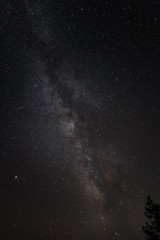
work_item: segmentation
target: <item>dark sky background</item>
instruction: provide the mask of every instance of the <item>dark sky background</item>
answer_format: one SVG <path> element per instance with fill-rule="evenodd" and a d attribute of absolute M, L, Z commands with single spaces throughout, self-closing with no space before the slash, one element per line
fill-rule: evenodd
<path fill-rule="evenodd" d="M 141 228 L 145 221 L 143 210 L 148 193 L 156 202 L 160 202 L 160 120 L 159 82 L 160 72 L 160 2 L 156 0 L 152 1 L 74 0 L 21 0 L 2 0 L 0 4 L 1 12 L 0 26 L 1 40 L 1 86 L 0 90 L 1 114 L 1 127 L 0 202 L 0 238 L 4 239 L 45 240 L 114 240 L 119 239 L 126 240 L 145 239 Z"/>

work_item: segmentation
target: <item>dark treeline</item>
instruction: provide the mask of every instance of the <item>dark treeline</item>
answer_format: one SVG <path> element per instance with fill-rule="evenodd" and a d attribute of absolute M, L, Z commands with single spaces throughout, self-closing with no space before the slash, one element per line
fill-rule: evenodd
<path fill-rule="evenodd" d="M 147 219 L 147 221 L 143 227 L 142 228 L 146 236 L 145 239 L 148 240 L 160 240 L 160 205 L 156 203 L 154 203 L 150 196 L 148 196 L 145 207 L 145 211 L 144 212 Z"/>

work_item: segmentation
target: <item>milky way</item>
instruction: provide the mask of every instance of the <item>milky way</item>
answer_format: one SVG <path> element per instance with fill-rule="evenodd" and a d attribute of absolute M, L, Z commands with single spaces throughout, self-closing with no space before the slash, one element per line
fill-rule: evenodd
<path fill-rule="evenodd" d="M 69 4 L 64 1 L 25 1 L 17 7 L 16 1 L 8 2 L 6 8 L 11 20 L 11 27 L 18 24 L 13 41 L 17 55 L 21 52 L 20 58 L 16 57 L 19 70 L 23 59 L 23 63 L 19 74 L 20 84 L 10 84 L 15 91 L 9 99 L 9 108 L 6 119 L 11 119 L 10 114 L 13 110 L 12 130 L 5 133 L 7 145 L 4 155 L 7 159 L 12 159 L 5 169 L 11 169 L 13 183 L 16 187 L 9 184 L 4 187 L 4 199 L 16 195 L 13 199 L 16 205 L 10 208 L 11 218 L 4 218 L 6 222 L 14 222 L 12 231 L 14 236 L 23 237 L 31 236 L 35 239 L 75 239 L 79 240 L 98 239 L 142 239 L 141 227 L 144 221 L 143 208 L 147 194 L 152 194 L 157 199 L 159 195 L 158 185 L 154 188 L 155 182 L 159 183 L 159 168 L 157 140 L 158 118 L 158 107 L 154 85 L 152 91 L 148 91 L 149 83 L 142 78 L 148 74 L 142 68 L 141 72 L 133 67 L 126 56 L 133 57 L 127 51 L 132 44 L 128 41 L 126 50 L 123 46 L 123 42 L 115 32 L 116 27 L 113 18 L 111 31 L 108 23 L 95 22 L 102 16 L 95 13 L 107 7 L 108 1 L 96 8 L 88 3 L 81 1 L 73 1 Z M 114 12 L 112 8 L 107 11 L 107 16 L 111 18 L 110 11 Z M 116 44 L 109 31 L 115 33 Z M 26 40 L 21 44 L 21 39 L 24 34 Z M 5 209 L 7 201 L 2 201 Z M 11 61 L 15 71 L 17 67 Z M 122 46 L 115 45 L 122 41 Z M 107 41 L 101 41 L 106 36 Z M 18 76 L 14 73 L 12 79 Z M 8 152 L 8 142 L 11 148 Z M 17 18 L 13 15 L 16 10 Z M 152 160 L 155 158 L 153 168 Z M 120 11 L 116 11 L 117 17 Z M 86 8 L 88 12 L 85 17 Z M 104 10 L 102 17 L 106 14 Z M 128 20 L 127 25 L 132 20 Z M 131 36 L 126 34 L 126 38 Z"/>
<path fill-rule="evenodd" d="M 65 149 L 68 149 L 69 155 L 69 164 L 71 164 L 71 171 L 75 177 L 75 181 L 78 181 L 80 193 L 87 202 L 87 206 L 90 205 L 90 210 L 87 215 L 88 221 L 94 216 L 93 226 L 100 229 L 101 232 L 108 230 L 109 234 L 116 221 L 111 215 L 113 210 L 124 211 L 124 215 L 132 214 L 134 218 L 134 213 L 125 209 L 126 204 L 132 204 L 132 197 L 127 189 L 129 178 L 123 154 L 116 156 L 118 149 L 114 144 L 109 144 L 106 136 L 108 127 L 105 123 L 107 117 L 103 111 L 103 108 L 97 104 L 101 102 L 98 98 L 91 93 L 89 87 L 85 86 L 82 75 L 81 80 L 76 76 L 76 72 L 81 70 L 75 70 L 77 63 L 70 63 L 70 59 L 62 55 L 61 51 L 54 46 L 55 42 L 52 42 L 48 26 L 44 28 L 43 24 L 39 23 L 36 19 L 40 18 L 44 20 L 46 18 L 42 13 L 38 12 L 40 16 L 36 17 L 33 6 L 31 7 L 27 4 L 29 15 L 32 15 L 32 21 L 33 29 L 38 32 L 38 39 L 40 47 L 37 52 L 38 58 L 38 67 L 37 74 L 40 79 L 42 86 L 42 93 L 44 96 L 44 103 L 50 117 L 56 119 L 56 126 L 62 143 L 65 147 L 61 149 L 64 160 L 62 166 L 68 164 L 65 154 Z M 82 64 L 82 69 L 85 67 Z M 119 223 L 120 229 L 121 224 Z"/>

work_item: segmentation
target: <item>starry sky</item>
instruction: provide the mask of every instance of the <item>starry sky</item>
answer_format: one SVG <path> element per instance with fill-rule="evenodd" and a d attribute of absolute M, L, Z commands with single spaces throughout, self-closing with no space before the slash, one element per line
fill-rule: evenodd
<path fill-rule="evenodd" d="M 151 195 L 155 202 L 160 202 L 160 128 L 159 124 L 160 118 L 159 82 L 160 70 L 160 4 L 159 0 L 149 1 L 140 1 L 126 0 L 122 1 L 104 0 L 21 0 L 2 0 L 0 28 L 1 38 L 1 52 L 0 56 L 1 74 L 0 102 L 1 106 L 1 128 L 0 149 L 1 153 L 0 176 L 0 236 L 5 240 L 11 239 L 38 240 L 112 240 L 121 239 L 126 240 L 145 239 L 141 228 L 145 222 L 144 207 L 147 195 Z"/>

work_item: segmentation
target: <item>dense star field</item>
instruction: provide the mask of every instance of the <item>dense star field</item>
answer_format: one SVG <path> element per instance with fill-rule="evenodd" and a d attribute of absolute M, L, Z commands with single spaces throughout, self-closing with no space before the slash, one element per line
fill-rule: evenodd
<path fill-rule="evenodd" d="M 141 229 L 145 222 L 144 207 L 147 195 L 151 195 L 156 202 L 160 202 L 160 103 L 159 99 L 160 57 L 160 4 L 158 0 L 153 1 L 73 0 L 68 1 L 64 0 L 2 0 L 0 4 L 1 8 L 0 30 L 1 34 L 1 86 L 0 90 L 1 106 L 1 125 L 0 204 L 0 239 L 27 240 L 114 240 L 118 239 L 127 240 L 138 240 L 146 238 Z"/>

